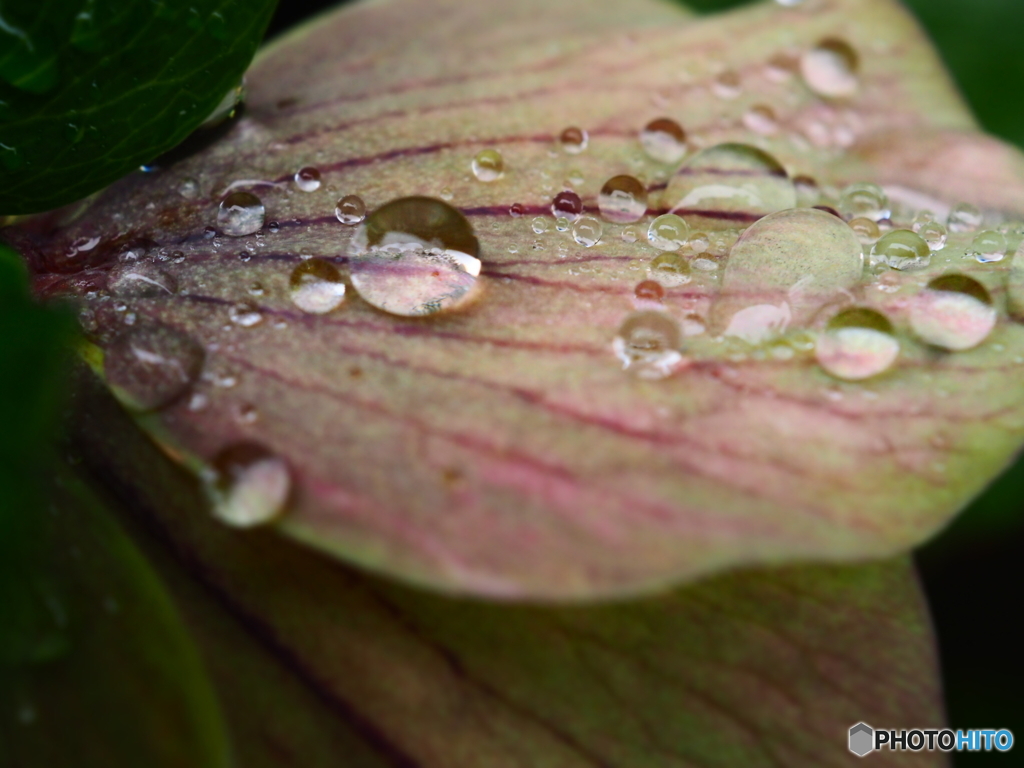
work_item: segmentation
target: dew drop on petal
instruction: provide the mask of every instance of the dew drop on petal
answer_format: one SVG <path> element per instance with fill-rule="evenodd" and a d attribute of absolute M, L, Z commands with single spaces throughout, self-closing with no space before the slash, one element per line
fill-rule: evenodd
<path fill-rule="evenodd" d="M 669 118 L 658 118 L 648 123 L 639 134 L 640 143 L 647 155 L 657 162 L 672 164 L 679 162 L 685 155 L 687 151 L 686 134 L 683 128 L 675 121 Z"/>
<path fill-rule="evenodd" d="M 754 221 L 770 213 L 796 207 L 796 191 L 793 183 L 780 163 L 770 155 L 752 146 L 728 142 L 702 150 L 679 169 L 668 184 L 664 200 L 673 212 L 686 218 L 690 225 L 706 230 L 728 229 Z"/>
<path fill-rule="evenodd" d="M 994 328 L 997 320 L 997 313 L 987 290 L 973 278 L 958 274 L 949 274 L 932 280 L 923 291 L 913 297 L 909 315 L 911 328 L 918 337 L 928 344 L 945 349 L 957 351 L 973 348 L 983 342 Z"/>
<path fill-rule="evenodd" d="M 657 276 L 658 281 L 674 287 L 690 282 L 691 278 L 691 269 L 689 263 L 681 254 L 670 251 L 666 251 L 650 261 L 649 268 L 651 274 Z"/>
<path fill-rule="evenodd" d="M 745 113 L 742 119 L 744 126 L 753 132 L 763 136 L 767 136 L 774 135 L 778 130 L 778 121 L 773 109 L 766 105 L 754 105 Z"/>
<path fill-rule="evenodd" d="M 714 324 L 720 328 L 735 326 L 734 315 L 749 308 L 755 308 L 741 318 L 743 327 L 770 315 L 765 327 L 772 331 L 789 313 L 799 323 L 805 321 L 838 294 L 857 285 L 863 276 L 863 249 L 855 234 L 842 219 L 817 209 L 797 208 L 772 214 L 756 222 L 743 233 L 731 249 L 722 278 L 722 291 L 713 308 Z"/>
<path fill-rule="evenodd" d="M 118 298 L 150 298 L 171 295 L 177 292 L 178 284 L 177 279 L 152 262 L 128 262 L 114 267 L 108 275 L 108 287 L 112 295 Z"/>
<path fill-rule="evenodd" d="M 479 181 L 486 182 L 494 182 L 501 178 L 504 174 L 504 161 L 503 157 L 499 151 L 491 148 L 480 150 L 474 158 L 471 164 L 471 168 L 474 175 Z"/>
<path fill-rule="evenodd" d="M 571 225 L 569 218 L 562 216 L 555 219 L 555 229 L 560 232 L 565 232 L 570 229 Z"/>
<path fill-rule="evenodd" d="M 838 211 L 845 219 L 864 218 L 877 222 L 890 216 L 888 196 L 880 186 L 867 182 L 850 184 L 841 193 Z"/>
<path fill-rule="evenodd" d="M 863 245 L 871 245 L 879 239 L 880 235 L 880 230 L 876 222 L 868 218 L 858 217 L 849 221 L 849 225 Z"/>
<path fill-rule="evenodd" d="M 104 372 L 106 380 L 118 397 L 130 407 L 139 410 L 153 410 L 167 405 L 185 392 L 196 380 L 202 367 L 205 354 L 202 346 L 185 332 L 161 323 L 149 321 L 138 323 L 113 340 L 104 355 Z"/>
<path fill-rule="evenodd" d="M 635 177 L 628 175 L 618 175 L 605 182 L 599 194 L 598 205 L 602 217 L 608 221 L 615 223 L 631 223 L 637 221 L 645 215 L 647 210 L 648 194 L 644 185 Z"/>
<path fill-rule="evenodd" d="M 686 221 L 676 214 L 669 213 L 661 215 L 652 221 L 648 229 L 648 240 L 654 247 L 664 251 L 675 251 L 681 248 L 688 239 L 690 230 Z"/>
<path fill-rule="evenodd" d="M 212 503 L 212 512 L 217 519 L 233 527 L 248 528 L 272 522 L 283 513 L 291 491 L 291 476 L 287 463 L 280 457 L 258 444 L 245 442 L 233 445 L 223 450 L 213 460 L 211 469 L 203 474 Z"/>
<path fill-rule="evenodd" d="M 681 342 L 681 333 L 678 324 L 666 313 L 658 311 L 639 311 L 628 316 L 620 327 L 613 343 L 613 350 L 623 365 L 623 369 L 642 379 L 662 379 L 672 374 L 682 361 L 682 356 L 678 350 Z"/>
<path fill-rule="evenodd" d="M 804 53 L 800 61 L 800 71 L 807 86 L 817 95 L 827 98 L 843 98 L 853 96 L 859 88 L 859 57 L 850 45 L 844 41 L 836 38 L 829 38 L 821 41 L 813 48 Z"/>
<path fill-rule="evenodd" d="M 572 227 L 572 233 L 574 238 L 577 243 L 585 247 L 593 247 L 599 242 L 603 234 L 603 225 L 600 219 L 589 215 L 585 215 L 578 218 Z"/>
<path fill-rule="evenodd" d="M 968 203 L 959 203 L 951 208 L 947 222 L 948 230 L 953 233 L 976 232 L 983 222 L 983 215 L 977 207 Z"/>
<path fill-rule="evenodd" d="M 1005 235 L 996 231 L 984 231 L 975 236 L 968 251 L 979 263 L 989 263 L 1001 261 L 1005 257 L 1008 246 Z"/>
<path fill-rule="evenodd" d="M 256 304 L 247 300 L 232 305 L 229 309 L 229 317 L 232 323 L 241 327 L 252 327 L 262 322 L 263 318 L 262 313 Z"/>
<path fill-rule="evenodd" d="M 293 303 L 302 311 L 313 314 L 325 314 L 337 308 L 344 301 L 346 288 L 337 268 L 329 262 L 320 258 L 313 258 L 302 262 L 293 269 L 289 281 L 290 296 Z"/>
<path fill-rule="evenodd" d="M 832 318 L 816 343 L 815 354 L 819 363 L 826 372 L 837 378 L 853 381 L 863 380 L 880 374 L 890 369 L 899 356 L 900 346 L 890 321 L 879 312 L 866 308 L 858 307 L 842 311 Z"/>
<path fill-rule="evenodd" d="M 399 316 L 422 316 L 454 308 L 466 302 L 475 295 L 482 265 L 478 258 L 479 244 L 471 225 L 462 213 L 441 200 L 416 196 L 393 200 L 371 213 L 350 242 L 349 267 L 351 282 L 360 297 L 376 308 Z"/>
<path fill-rule="evenodd" d="M 562 131 L 559 137 L 559 142 L 563 151 L 569 154 L 578 154 L 582 152 L 587 148 L 589 141 L 588 132 L 577 127 L 568 127 Z"/>
<path fill-rule="evenodd" d="M 935 221 L 923 223 L 917 231 L 919 235 L 923 238 L 933 252 L 941 250 L 945 247 L 947 236 L 947 228 L 938 222 Z"/>
<path fill-rule="evenodd" d="M 535 217 L 531 223 L 532 230 L 537 234 L 543 234 L 549 232 L 551 227 L 551 221 L 545 217 Z"/>
<path fill-rule="evenodd" d="M 733 70 L 725 70 L 713 78 L 711 86 L 712 92 L 719 98 L 725 100 L 731 100 L 737 98 L 740 94 L 742 90 L 742 83 L 739 74 Z"/>
<path fill-rule="evenodd" d="M 636 298 L 642 301 L 661 302 L 664 297 L 665 293 L 663 286 L 659 282 L 652 280 L 644 280 L 637 284 L 634 293 Z"/>
<path fill-rule="evenodd" d="M 871 265 L 885 264 L 894 269 L 901 270 L 919 269 L 928 266 L 931 260 L 931 250 L 926 241 L 918 234 L 906 229 L 897 229 L 886 234 L 875 243 L 871 250 Z"/>
<path fill-rule="evenodd" d="M 294 174 L 294 181 L 301 191 L 306 192 L 313 192 L 319 189 L 321 185 L 321 175 L 318 169 L 311 167 L 303 167 Z"/>
<path fill-rule="evenodd" d="M 255 233 L 263 226 L 265 214 L 265 207 L 257 196 L 249 192 L 241 191 L 236 191 L 225 197 L 220 204 L 217 216 L 217 223 L 224 234 L 234 237 L 243 236 Z"/>
<path fill-rule="evenodd" d="M 359 224 L 365 219 L 366 213 L 366 207 L 362 198 L 353 194 L 344 196 L 337 201 L 335 209 L 335 215 L 339 222 L 347 226 L 354 226 Z"/>
<path fill-rule="evenodd" d="M 551 207 L 553 216 L 574 219 L 582 213 L 583 209 L 583 205 L 582 200 L 579 195 L 570 190 L 565 190 L 557 194 L 553 199 Z"/>

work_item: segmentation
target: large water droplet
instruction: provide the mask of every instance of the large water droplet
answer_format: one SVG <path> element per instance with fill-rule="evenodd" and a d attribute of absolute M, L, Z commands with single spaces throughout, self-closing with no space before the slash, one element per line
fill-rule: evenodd
<path fill-rule="evenodd" d="M 681 342 L 681 334 L 678 324 L 667 314 L 657 311 L 639 311 L 628 316 L 621 326 L 613 343 L 613 350 L 623 364 L 624 369 L 643 379 L 661 379 L 671 375 L 682 361 L 682 357 L 678 350 Z"/>
<path fill-rule="evenodd" d="M 354 194 L 343 197 L 337 201 L 335 209 L 335 215 L 339 222 L 347 226 L 354 226 L 360 223 L 365 219 L 366 213 L 366 207 L 364 202 L 360 196 Z"/>
<path fill-rule="evenodd" d="M 108 286 L 112 295 L 119 298 L 149 298 L 174 294 L 177 290 L 178 284 L 176 279 L 152 262 L 127 262 L 113 268 L 108 277 Z"/>
<path fill-rule="evenodd" d="M 674 214 L 665 214 L 653 220 L 648 229 L 648 240 L 654 247 L 664 251 L 675 251 L 682 247 L 686 242 L 689 236 L 689 227 L 684 219 Z"/>
<path fill-rule="evenodd" d="M 571 154 L 578 154 L 585 150 L 589 141 L 588 132 L 577 127 L 568 127 L 561 132 L 559 139 L 560 144 L 564 152 Z"/>
<path fill-rule="evenodd" d="M 600 219 L 587 215 L 583 215 L 573 225 L 572 230 L 573 236 L 576 242 L 585 247 L 593 247 L 599 242 L 603 234 L 603 225 Z"/>
<path fill-rule="evenodd" d="M 213 513 L 216 518 L 233 527 L 248 528 L 271 522 L 283 513 L 291 490 L 291 476 L 286 462 L 280 457 L 256 443 L 239 443 L 224 450 L 212 461 L 212 469 L 203 474 L 213 503 Z"/>
<path fill-rule="evenodd" d="M 122 401 L 136 410 L 151 410 L 165 406 L 182 394 L 192 385 L 199 375 L 204 359 L 204 348 L 186 333 L 170 326 L 155 322 L 146 322 L 137 324 L 116 338 L 106 350 L 104 357 L 104 371 L 107 382 Z"/>
<path fill-rule="evenodd" d="M 924 290 L 914 297 L 910 307 L 910 323 L 915 334 L 928 344 L 955 351 L 970 349 L 984 341 L 994 328 L 997 320 L 997 312 L 986 289 L 974 279 L 961 274 L 950 274 L 932 280 Z"/>
<path fill-rule="evenodd" d="M 217 222 L 224 234 L 235 237 L 256 233 L 263 225 L 265 216 L 265 210 L 264 206 L 258 197 L 250 192 L 236 191 L 224 198 L 219 207 L 217 217 Z"/>
<path fill-rule="evenodd" d="M 630 175 L 618 175 L 606 181 L 600 192 L 598 202 L 600 213 L 607 220 L 614 223 L 629 223 L 637 221 L 646 214 L 648 197 L 647 190 L 639 180 Z"/>
<path fill-rule="evenodd" d="M 858 70 L 859 66 L 859 59 L 856 52 L 844 41 L 833 37 L 820 41 L 817 46 L 803 54 L 800 63 L 800 70 L 804 80 L 810 89 L 820 96 L 828 98 L 843 98 L 853 96 L 859 88 Z"/>
<path fill-rule="evenodd" d="M 314 258 L 302 262 L 293 269 L 289 282 L 291 299 L 295 305 L 305 312 L 313 314 L 324 314 L 337 308 L 344 299 L 346 289 L 338 270 L 328 261 L 318 258 Z"/>
<path fill-rule="evenodd" d="M 685 156 L 687 148 L 685 131 L 677 122 L 669 118 L 658 118 L 648 123 L 640 133 L 639 138 L 642 147 L 649 157 L 661 163 L 673 164 L 678 162 Z"/>
<path fill-rule="evenodd" d="M 877 241 L 871 251 L 871 265 L 885 264 L 894 269 L 901 270 L 919 269 L 929 265 L 931 258 L 931 250 L 927 242 L 918 234 L 910 230 L 898 229 L 890 232 Z"/>
<path fill-rule="evenodd" d="M 352 285 L 363 299 L 373 306 L 390 313 L 405 316 L 427 315 L 458 306 L 471 298 L 477 285 L 482 263 L 478 260 L 479 244 L 467 219 L 457 210 L 443 201 L 425 197 L 406 197 L 392 201 L 373 212 L 355 234 L 351 243 L 349 267 Z"/>
<path fill-rule="evenodd" d="M 979 263 L 988 263 L 1000 261 L 1004 258 L 1008 247 L 1005 235 L 996 231 L 985 231 L 976 235 L 971 244 L 969 251 Z"/>
<path fill-rule="evenodd" d="M 673 212 L 683 216 L 692 227 L 711 230 L 731 228 L 749 223 L 770 213 L 795 207 L 796 203 L 796 189 L 778 160 L 760 150 L 744 144 L 728 143 L 703 150 L 686 163 L 671 180 L 665 193 L 665 200 Z"/>
<path fill-rule="evenodd" d="M 841 379 L 854 381 L 866 379 L 880 374 L 891 368 L 898 357 L 900 348 L 891 323 L 885 316 L 871 309 L 859 307 L 845 310 L 831 319 L 822 335 L 818 338 L 815 351 L 818 362 L 830 374 Z"/>
<path fill-rule="evenodd" d="M 321 185 L 321 175 L 318 169 L 311 167 L 303 167 L 294 174 L 294 180 L 299 189 L 305 192 L 313 192 L 319 189 Z"/>
<path fill-rule="evenodd" d="M 503 157 L 499 151 L 489 148 L 480 151 L 474 158 L 471 164 L 471 168 L 474 175 L 477 179 L 483 182 L 494 182 L 501 178 L 504 174 L 504 162 Z"/>
<path fill-rule="evenodd" d="M 722 293 L 714 308 L 715 325 L 721 328 L 736 327 L 732 316 L 749 308 L 770 307 L 774 309 L 752 309 L 740 318 L 742 328 L 760 324 L 767 332 L 778 327 L 781 322 L 789 323 L 788 314 L 798 322 L 804 322 L 839 293 L 858 284 L 863 272 L 862 246 L 849 226 L 839 218 L 823 211 L 802 208 L 782 211 L 763 218 L 745 231 L 731 250 L 722 280 Z"/>

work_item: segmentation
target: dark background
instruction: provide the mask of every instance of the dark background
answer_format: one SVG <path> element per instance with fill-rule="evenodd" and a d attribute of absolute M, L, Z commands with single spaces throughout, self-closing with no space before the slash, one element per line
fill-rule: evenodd
<path fill-rule="evenodd" d="M 1010 728 L 1018 740 L 1024 740 L 1024 626 L 1021 619 L 1023 599 L 1018 591 L 1024 586 L 1024 461 L 1019 461 L 943 533 L 916 553 L 938 635 L 950 725 L 955 728 Z M 1024 0 L 904 0 L 927 29 L 981 123 L 989 131 L 1024 148 Z M 272 37 L 316 13 L 338 4 L 330 0 L 282 0 L 268 33 Z M 956 753 L 956 768 L 980 765 L 1024 766 L 1024 741 L 1008 753 Z M 690 0 L 686 5 L 707 12 L 744 5 L 743 0 Z M 894 727 L 933 726 L 925 723 L 875 724 Z"/>

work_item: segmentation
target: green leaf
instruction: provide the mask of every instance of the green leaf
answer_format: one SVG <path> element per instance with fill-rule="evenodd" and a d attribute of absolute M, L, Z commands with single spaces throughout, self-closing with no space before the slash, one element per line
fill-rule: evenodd
<path fill-rule="evenodd" d="M 156 175 L 126 179 L 87 205 L 4 230 L 31 263 L 41 295 L 70 297 L 83 308 L 94 345 L 88 357 L 168 453 L 209 479 L 221 515 L 249 520 L 283 510 L 280 531 L 363 566 L 454 592 L 557 599 L 632 594 L 744 564 L 858 560 L 906 551 L 941 527 L 1002 468 L 1024 440 L 1022 289 L 1016 220 L 1024 217 L 1024 158 L 979 132 L 913 20 L 887 0 L 810 3 L 790 10 L 770 4 L 699 20 L 663 3 L 517 3 L 501 8 L 396 1 L 351 6 L 273 44 L 255 62 L 249 109 L 226 140 Z M 361 246 L 333 212 L 340 196 L 358 193 L 372 212 L 403 196 L 449 197 L 462 215 L 419 201 L 460 233 L 460 248 L 479 251 L 483 269 L 475 302 L 427 317 L 397 316 L 352 275 Z M 834 206 L 847 183 L 885 184 L 900 228 L 925 206 L 944 217 L 961 200 L 978 205 L 1009 238 L 1002 261 L 982 264 L 971 254 L 974 232 L 955 232 L 922 270 L 860 269 L 860 246 L 838 218 L 805 208 L 813 202 Z M 840 381 L 816 360 L 833 315 L 856 305 L 887 316 L 900 352 L 891 369 L 865 381 Z M 611 220 L 593 248 L 554 227 L 551 198 L 569 183 L 593 214 L 605 180 L 627 172 L 644 176 L 650 205 L 632 240 Z M 925 285 L 949 272 L 970 276 L 990 293 L 991 334 L 970 351 L 940 351 L 916 321 L 946 317 L 930 307 Z M 635 290 L 648 277 L 665 282 L 658 323 L 683 330 L 669 376 L 656 382 L 625 371 L 614 340 L 645 305 Z M 661 270 L 642 231 L 672 207 L 708 238 L 691 238 L 681 266 L 690 282 Z M 797 61 L 826 41 L 824 60 L 831 63 L 839 37 L 855 52 L 855 92 L 843 98 L 821 96 Z M 327 315 L 308 312 L 292 296 L 295 269 L 346 273 L 346 301 Z M 645 157 L 637 134 L 650 119 L 675 118 L 690 132 L 689 156 L 681 167 Z M 743 204 L 715 202 L 710 211 L 681 203 L 695 176 L 722 179 L 735 163 L 760 163 L 761 173 L 732 174 Z M 230 189 L 260 196 L 267 227 L 237 238 L 230 204 L 217 214 Z M 399 309 L 432 282 L 430 269 L 404 284 L 402 263 L 377 273 Z M 778 313 L 762 341 L 734 332 L 736 301 Z M 473 177 L 471 161 L 487 147 L 504 154 L 504 176 L 488 184 Z M 805 174 L 817 179 L 817 198 L 803 186 L 803 209 L 739 230 L 768 211 L 798 202 L 791 180 Z M 700 174 L 685 164 L 698 148 L 737 141 L 761 148 L 705 155 Z M 570 155 L 556 141 L 569 125 L 590 131 L 586 151 Z M 263 470 L 231 500 L 229 480 L 259 454 Z M 306 192 L 292 178 L 310 164 L 322 174 L 320 187 Z M 447 275 L 449 293 L 473 282 L 457 268 Z M 448 294 L 417 298 L 425 309 L 450 300 Z M 775 113 L 775 131 L 765 126 L 763 105 Z"/>
<path fill-rule="evenodd" d="M 274 0 L 199 0 L 185 4 L 161 0 L 127 3 L 116 0 L 15 0 L 0 7 L 0 213 L 10 215 L 49 210 L 87 196 L 177 145 L 207 118 L 238 82 L 259 44 L 275 6 Z"/>
<path fill-rule="evenodd" d="M 79 439 L 91 435 L 86 461 L 104 476 L 146 535 L 139 541 L 189 619 L 224 703 L 240 764 L 249 768 L 328 767 L 343 758 L 350 768 L 519 766 L 800 767 L 859 764 L 846 750 L 847 728 L 862 720 L 879 727 L 943 727 L 935 653 L 925 606 L 907 558 L 842 567 L 793 567 L 739 572 L 633 602 L 571 607 L 516 606 L 434 596 L 362 574 L 264 531 L 239 534 L 198 513 L 200 491 L 135 430 L 108 397 L 84 384 L 76 430 Z M 944 754 L 873 754 L 881 765 L 943 766 Z"/>
<path fill-rule="evenodd" d="M 57 467 L 44 507 L 5 508 L 5 515 L 40 516 L 29 535 L 4 542 L 32 558 L 0 563 L 0 763 L 11 768 L 149 768 L 227 768 L 230 762 L 219 710 L 196 653 L 164 588 L 99 500 L 70 470 Z"/>

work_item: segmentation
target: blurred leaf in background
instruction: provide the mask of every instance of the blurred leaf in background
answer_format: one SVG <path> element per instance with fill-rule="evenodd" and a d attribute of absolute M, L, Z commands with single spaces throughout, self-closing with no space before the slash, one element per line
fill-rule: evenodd
<path fill-rule="evenodd" d="M 233 105 L 233 92 L 263 37 L 277 0 L 193 0 L 189 3 L 106 0 L 21 0 L 0 6 L 0 215 L 31 213 L 51 209 L 85 197 L 178 144 L 212 114 L 226 96 Z"/>

